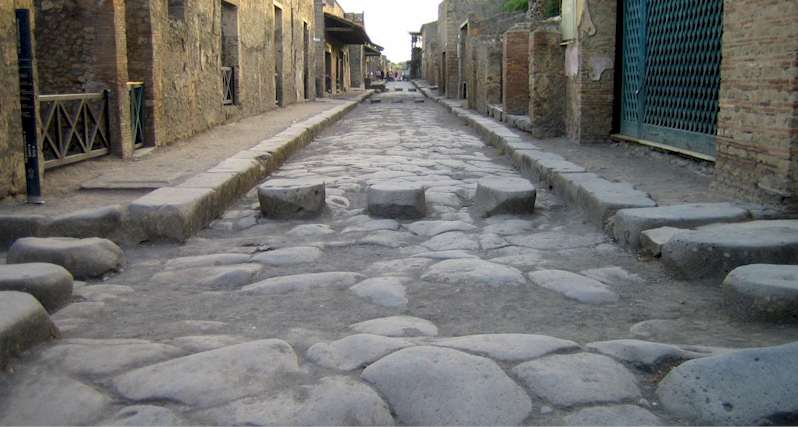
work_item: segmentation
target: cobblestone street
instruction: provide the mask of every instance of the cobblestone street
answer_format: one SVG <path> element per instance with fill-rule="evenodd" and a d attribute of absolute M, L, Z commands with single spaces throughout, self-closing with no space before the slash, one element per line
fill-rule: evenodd
<path fill-rule="evenodd" d="M 489 146 L 461 120 L 402 81 L 366 101 L 329 128 L 267 179 L 295 182 L 321 178 L 326 184 L 326 208 L 320 216 L 302 220 L 276 220 L 262 217 L 256 188 L 219 219 L 183 245 L 151 243 L 125 248 L 126 264 L 122 272 L 75 285 L 73 303 L 51 316 L 64 338 L 35 348 L 13 363 L 0 381 L 0 424 L 231 425 L 479 425 L 688 424 L 696 420 L 688 406 L 689 380 L 657 384 L 673 367 L 687 360 L 725 354 L 731 349 L 772 346 L 798 341 L 798 326 L 738 321 L 722 308 L 722 291 L 713 281 L 677 281 L 661 264 L 624 251 L 579 211 L 533 180 L 538 190 L 534 213 L 484 217 L 473 201 L 481 178 L 522 178 L 506 156 Z M 421 184 L 426 190 L 427 215 L 417 220 L 383 218 L 367 215 L 367 189 L 375 184 Z M 747 424 L 761 421 L 740 402 L 723 402 L 728 422 Z M 788 390 L 775 389 L 769 399 L 790 399 Z"/>

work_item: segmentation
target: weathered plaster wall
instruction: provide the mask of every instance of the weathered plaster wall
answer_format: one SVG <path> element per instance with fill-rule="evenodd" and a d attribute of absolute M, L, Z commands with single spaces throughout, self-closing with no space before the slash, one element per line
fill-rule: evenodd
<path fill-rule="evenodd" d="M 564 49 L 560 46 L 561 36 L 558 26 L 554 25 L 542 25 L 529 34 L 529 115 L 534 131 L 535 136 L 540 137 L 558 136 L 563 134 L 565 129 L 566 87 L 566 80 L 564 66 Z"/>

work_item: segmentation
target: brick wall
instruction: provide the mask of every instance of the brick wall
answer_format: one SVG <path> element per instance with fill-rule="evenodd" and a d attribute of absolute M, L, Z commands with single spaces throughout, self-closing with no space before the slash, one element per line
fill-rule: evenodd
<path fill-rule="evenodd" d="M 530 86 L 529 65 L 529 44 L 530 34 L 527 28 L 509 30 L 504 34 L 503 47 L 502 87 L 503 95 L 503 109 L 505 113 L 521 115 L 527 114 L 529 107 L 529 90 Z"/>
<path fill-rule="evenodd" d="M 740 0 L 726 0 L 724 4 L 724 31 L 722 43 L 721 81 L 718 126 L 717 159 L 713 189 L 744 199 L 757 202 L 776 203 L 798 209 L 798 115 L 798 18 L 798 3 L 793 0 L 771 0 L 756 2 L 756 12 L 752 11 L 752 3 Z"/>
<path fill-rule="evenodd" d="M 560 46 L 561 36 L 557 25 L 543 25 L 530 33 L 529 38 L 529 115 L 534 131 L 535 136 L 542 137 L 558 136 L 563 134 L 565 129 L 566 85 L 566 79 L 564 71 L 564 49 Z"/>

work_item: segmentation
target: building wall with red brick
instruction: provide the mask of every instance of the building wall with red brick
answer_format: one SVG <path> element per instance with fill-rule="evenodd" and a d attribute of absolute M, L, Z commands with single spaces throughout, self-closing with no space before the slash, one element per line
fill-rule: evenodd
<path fill-rule="evenodd" d="M 528 113 L 530 96 L 529 57 L 530 50 L 529 45 L 530 35 L 528 27 L 512 29 L 504 34 L 503 47 L 502 87 L 503 111 L 508 114 L 523 115 Z"/>

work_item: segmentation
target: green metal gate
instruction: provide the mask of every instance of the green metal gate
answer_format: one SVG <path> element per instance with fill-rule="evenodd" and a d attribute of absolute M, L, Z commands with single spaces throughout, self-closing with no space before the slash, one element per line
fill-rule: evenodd
<path fill-rule="evenodd" d="M 715 158 L 715 140 L 717 126 L 720 73 L 723 0 L 624 0 L 623 23 L 623 45 L 622 94 L 620 129 L 622 136 L 649 142 L 705 157 Z"/>

